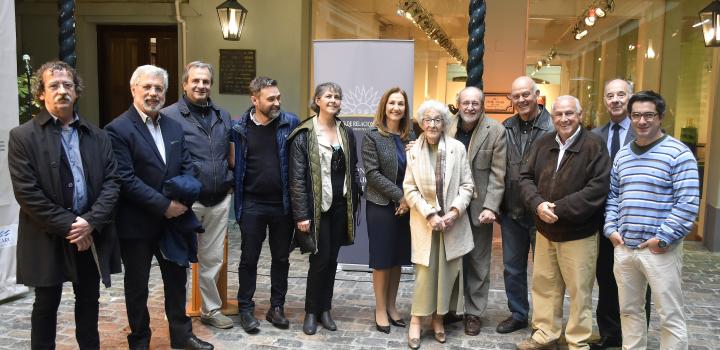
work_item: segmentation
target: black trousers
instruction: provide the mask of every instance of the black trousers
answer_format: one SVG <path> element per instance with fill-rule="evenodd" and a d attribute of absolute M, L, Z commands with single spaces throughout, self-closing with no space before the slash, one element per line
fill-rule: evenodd
<path fill-rule="evenodd" d="M 347 241 L 347 205 L 344 197 L 340 200 L 334 201 L 329 210 L 321 215 L 318 241 L 317 246 L 318 250 L 316 254 L 311 254 L 309 258 L 309 268 L 307 278 L 305 309 L 306 313 L 318 314 L 331 309 L 338 254 L 342 244 Z"/>
<path fill-rule="evenodd" d="M 75 297 L 75 304 L 74 311 L 76 330 L 76 339 L 80 349 L 99 349 L 100 345 L 98 332 L 99 290 L 99 275 L 90 250 L 76 253 L 77 272 L 78 282 L 72 284 Z M 57 313 L 61 298 L 63 284 L 53 286 L 35 287 L 34 291 L 35 295 L 31 317 L 31 349 L 55 349 Z"/>
<path fill-rule="evenodd" d="M 241 231 L 241 255 L 238 270 L 239 287 L 237 297 L 240 311 L 253 311 L 255 304 L 253 300 L 253 296 L 256 290 L 257 266 L 266 234 L 269 230 L 269 245 L 271 253 L 271 295 L 270 302 L 272 307 L 280 307 L 284 305 L 288 287 L 289 256 L 294 226 L 292 214 L 282 215 L 283 209 L 282 204 L 278 206 L 266 205 L 244 201 L 242 215 L 238 221 Z"/>
<path fill-rule="evenodd" d="M 149 292 L 148 285 L 152 257 L 155 256 L 159 264 L 163 281 L 165 300 L 165 311 L 168 321 L 171 344 L 172 348 L 182 348 L 187 340 L 192 334 L 192 325 L 191 320 L 185 313 L 186 291 L 187 269 L 163 258 L 159 248 L 159 238 L 151 239 L 121 239 L 120 243 L 122 259 L 125 272 L 124 284 L 127 314 L 131 332 L 128 336 L 129 347 L 132 349 L 149 347 L 151 336 L 149 313 L 147 307 L 147 301 Z"/>
<path fill-rule="evenodd" d="M 621 324 L 620 320 L 618 290 L 616 280 L 613 272 L 614 260 L 614 248 L 610 240 L 600 233 L 599 242 L 599 246 L 596 271 L 596 277 L 599 289 L 596 315 L 600 336 L 605 337 L 622 338 Z M 651 305 L 651 293 L 649 285 L 646 294 L 646 304 L 645 306 L 647 323 L 649 326 Z"/>

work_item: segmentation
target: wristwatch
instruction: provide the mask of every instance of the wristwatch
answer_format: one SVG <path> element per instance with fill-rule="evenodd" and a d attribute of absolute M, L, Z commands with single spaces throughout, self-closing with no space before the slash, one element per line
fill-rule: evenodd
<path fill-rule="evenodd" d="M 662 240 L 659 240 L 658 245 L 658 247 L 662 248 L 666 248 L 668 245 L 668 243 Z"/>

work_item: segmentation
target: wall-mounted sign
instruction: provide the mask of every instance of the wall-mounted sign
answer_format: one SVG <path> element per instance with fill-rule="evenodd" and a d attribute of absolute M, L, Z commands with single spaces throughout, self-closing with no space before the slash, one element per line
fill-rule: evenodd
<path fill-rule="evenodd" d="M 222 94 L 232 94 L 249 95 L 249 83 L 256 75 L 256 50 L 231 49 L 220 49 L 219 92 Z"/>
<path fill-rule="evenodd" d="M 508 97 L 508 93 L 485 93 L 484 98 L 484 107 L 486 113 L 494 113 L 513 114 L 513 108 L 511 100 Z"/>

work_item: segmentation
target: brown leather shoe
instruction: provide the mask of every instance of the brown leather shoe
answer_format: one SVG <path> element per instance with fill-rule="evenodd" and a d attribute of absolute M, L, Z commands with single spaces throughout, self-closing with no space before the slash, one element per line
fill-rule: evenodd
<path fill-rule="evenodd" d="M 480 318 L 478 316 L 467 314 L 464 319 L 465 327 L 465 334 L 472 336 L 477 336 L 480 332 L 482 325 Z"/>

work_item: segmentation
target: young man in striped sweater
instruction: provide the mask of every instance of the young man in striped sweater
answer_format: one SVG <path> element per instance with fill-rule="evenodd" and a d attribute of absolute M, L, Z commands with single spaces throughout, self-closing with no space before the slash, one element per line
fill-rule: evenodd
<path fill-rule="evenodd" d="M 682 240 L 692 228 L 699 209 L 699 182 L 696 158 L 682 142 L 664 133 L 661 127 L 665 109 L 665 100 L 660 95 L 652 91 L 641 91 L 631 97 L 628 104 L 632 126 L 636 135 L 635 141 L 623 147 L 616 155 L 611 172 L 611 186 L 607 201 L 604 234 L 613 242 L 615 259 L 614 272 L 618 286 L 623 342 L 623 349 L 645 349 L 647 344 L 647 332 L 645 323 L 644 300 L 645 290 L 648 282 L 653 290 L 653 298 L 661 323 L 661 349 L 688 349 L 688 341 L 683 309 L 683 297 L 681 284 L 682 262 Z"/>

